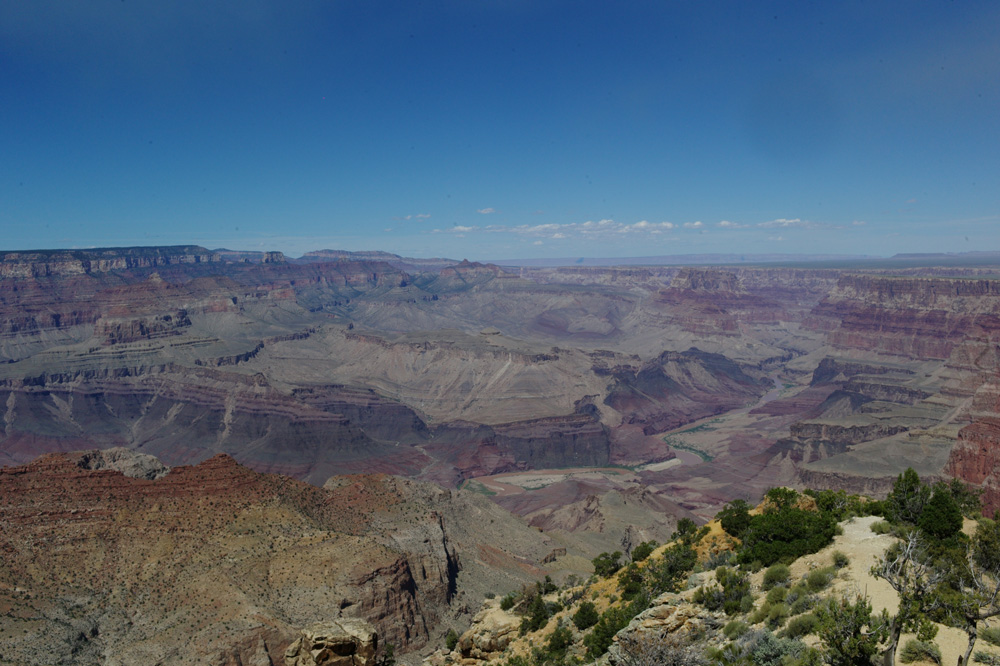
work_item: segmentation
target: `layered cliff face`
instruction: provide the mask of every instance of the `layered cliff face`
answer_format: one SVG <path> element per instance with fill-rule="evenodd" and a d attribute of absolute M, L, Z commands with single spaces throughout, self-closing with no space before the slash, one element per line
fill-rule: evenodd
<path fill-rule="evenodd" d="M 977 325 L 994 323 L 1000 311 L 1000 282 L 989 279 L 925 278 L 864 275 L 844 275 L 835 288 L 812 312 L 812 325 L 817 328 L 830 330 L 829 340 L 837 348 L 862 350 L 917 359 L 945 360 Z"/>
<path fill-rule="evenodd" d="M 975 395 L 970 411 L 972 422 L 959 430 L 957 443 L 951 452 L 946 469 L 947 473 L 981 487 L 984 492 L 982 499 L 984 515 L 990 515 L 1000 508 L 1000 384 L 995 376 L 991 381 L 980 386 Z"/>
<path fill-rule="evenodd" d="M 319 252 L 299 262 L 275 253 L 218 252 L 188 247 L 18 254 L 0 261 L 8 270 L 0 281 L 0 395 L 4 414 L 0 464 L 24 464 L 40 452 L 119 446 L 153 453 L 173 465 L 196 463 L 223 451 L 259 471 L 283 472 L 320 485 L 332 472 L 391 472 L 455 487 L 470 478 L 535 469 L 624 464 L 641 470 L 642 482 L 679 499 L 680 508 L 708 516 L 723 501 L 778 483 L 795 483 L 804 471 L 863 472 L 881 446 L 903 458 L 917 446 L 937 452 L 954 444 L 960 429 L 991 414 L 970 406 L 977 390 L 1000 370 L 999 317 L 996 282 L 974 273 L 963 277 L 857 274 L 811 269 L 630 267 L 509 270 L 470 262 L 416 262 L 384 253 Z"/>
<path fill-rule="evenodd" d="M 46 455 L 29 465 L 0 469 L 0 574 L 0 655 L 16 663 L 31 664 L 71 659 L 76 663 L 236 663 L 252 654 L 283 664 L 284 651 L 303 627 L 341 617 L 363 619 L 376 626 L 382 639 L 405 651 L 422 645 L 453 605 L 476 605 L 490 583 L 512 587 L 529 575 L 515 564 L 522 558 L 537 562 L 552 548 L 543 536 L 516 521 L 484 499 L 381 476 L 342 477 L 322 489 L 283 477 L 254 473 L 222 455 L 193 467 L 180 467 L 155 480 L 130 476 L 108 468 L 100 452 Z M 485 544 L 507 554 L 511 567 L 489 567 L 479 555 Z M 484 578 L 483 585 L 458 585 L 465 569 Z"/>
<path fill-rule="evenodd" d="M 689 422 L 730 410 L 756 400 L 770 388 L 771 382 L 749 375 L 737 364 L 718 354 L 709 354 L 694 349 L 681 353 L 666 352 L 654 361 L 645 364 L 638 369 L 619 366 L 607 372 L 615 379 L 604 402 L 622 414 L 625 423 L 642 425 L 645 434 L 664 432 Z"/>

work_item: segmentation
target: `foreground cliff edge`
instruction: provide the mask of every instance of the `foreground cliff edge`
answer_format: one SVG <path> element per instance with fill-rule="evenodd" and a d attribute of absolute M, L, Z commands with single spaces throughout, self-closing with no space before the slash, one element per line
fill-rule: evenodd
<path fill-rule="evenodd" d="M 166 470 L 153 458 L 118 449 L 46 455 L 29 464 L 0 470 L 0 663 L 212 664 L 285 663 L 285 650 L 315 623 L 352 619 L 371 623 L 384 643 L 403 653 L 419 648 L 477 608 L 487 590 L 512 588 L 541 576 L 540 561 L 554 549 L 551 540 L 480 496 L 383 475 L 335 477 L 322 489 L 283 476 L 253 472 L 223 454 L 199 464 Z"/>
<path fill-rule="evenodd" d="M 45 455 L 29 465 L 0 469 L 0 601 L 0 664 L 188 664 L 318 666 L 391 666 L 390 644 L 407 664 L 443 645 L 424 661 L 427 666 L 502 664 L 509 666 L 559 666 L 597 662 L 620 666 L 680 663 L 698 666 L 808 666 L 965 660 L 996 664 L 1000 632 L 988 629 L 988 620 L 1000 616 L 1000 523 L 981 516 L 978 491 L 958 481 L 927 484 L 911 468 L 897 478 L 884 501 L 839 492 L 771 489 L 757 508 L 735 500 L 705 527 L 681 520 L 671 544 L 645 543 L 595 557 L 591 577 L 545 575 L 544 562 L 567 555 L 548 538 L 481 497 L 383 475 L 334 476 L 322 489 L 279 475 L 255 473 L 222 454 L 196 466 L 166 469 L 153 458 L 118 449 Z"/>

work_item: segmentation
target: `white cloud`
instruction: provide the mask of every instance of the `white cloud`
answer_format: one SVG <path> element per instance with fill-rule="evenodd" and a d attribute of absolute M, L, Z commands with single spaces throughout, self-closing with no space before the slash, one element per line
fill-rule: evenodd
<path fill-rule="evenodd" d="M 812 228 L 816 226 L 811 222 L 802 220 L 798 218 L 791 219 L 781 218 L 768 221 L 757 224 L 759 227 L 766 228 Z"/>
<path fill-rule="evenodd" d="M 489 207 L 481 209 L 477 209 L 477 213 L 486 215 L 487 214 L 493 214 L 497 212 L 496 208 L 490 207 Z"/>
<path fill-rule="evenodd" d="M 700 228 L 704 226 L 702 222 L 700 221 L 697 221 L 693 222 L 688 222 L 683 225 L 686 228 L 693 228 L 695 229 Z"/>
<path fill-rule="evenodd" d="M 421 220 L 429 219 L 432 216 L 429 214 L 410 214 L 400 217 L 395 217 L 391 219 L 398 221 Z"/>
<path fill-rule="evenodd" d="M 864 226 L 867 224 L 866 221 L 860 220 L 854 220 L 852 223 L 853 226 Z"/>
<path fill-rule="evenodd" d="M 723 220 L 717 223 L 718 227 L 730 229 L 736 229 L 745 228 L 749 225 L 742 224 L 735 222 L 727 220 Z"/>
<path fill-rule="evenodd" d="M 597 221 L 591 220 L 583 222 L 563 223 L 525 224 L 517 225 L 455 226 L 449 229 L 435 229 L 432 233 L 463 233 L 475 231 L 496 234 L 506 234 L 537 239 L 590 239 L 594 240 L 609 239 L 623 235 L 657 237 L 678 227 L 669 221 L 655 222 L 644 220 L 629 224 L 609 219 L 602 219 Z"/>
<path fill-rule="evenodd" d="M 542 245 L 545 243 L 539 239 L 532 244 L 538 246 L 538 245 Z"/>

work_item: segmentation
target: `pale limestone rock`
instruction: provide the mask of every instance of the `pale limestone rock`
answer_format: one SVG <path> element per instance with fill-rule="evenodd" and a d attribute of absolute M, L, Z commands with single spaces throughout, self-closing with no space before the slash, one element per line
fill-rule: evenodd
<path fill-rule="evenodd" d="M 653 601 L 652 606 L 634 618 L 627 627 L 621 630 L 614 638 L 615 643 L 609 648 L 608 657 L 610 664 L 626 663 L 618 646 L 619 639 L 624 636 L 649 635 L 657 636 L 670 635 L 682 636 L 699 633 L 709 626 L 717 625 L 720 621 L 718 615 L 681 599 L 677 594 L 665 593 Z"/>
<path fill-rule="evenodd" d="M 489 660 L 498 656 L 518 634 L 520 622 L 518 618 L 500 609 L 498 601 L 492 600 L 485 603 L 482 609 L 473 619 L 471 627 L 459 638 L 457 649 L 463 657 L 478 660 Z"/>
<path fill-rule="evenodd" d="M 336 621 L 320 622 L 303 629 L 301 635 L 285 651 L 285 666 L 372 666 L 375 662 L 378 640 L 377 633 L 368 622 L 358 619 L 341 619 Z"/>

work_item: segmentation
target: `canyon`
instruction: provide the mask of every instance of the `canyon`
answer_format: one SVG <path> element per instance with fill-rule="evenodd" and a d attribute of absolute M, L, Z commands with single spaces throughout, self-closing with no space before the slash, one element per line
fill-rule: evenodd
<path fill-rule="evenodd" d="M 30 662 L 31 637 L 42 631 L 67 654 L 124 654 L 133 659 L 243 663 L 265 655 L 275 664 L 303 627 L 328 618 L 363 617 L 402 652 L 416 652 L 475 613 L 484 595 L 540 578 L 585 573 L 594 554 L 670 537 L 679 519 L 707 520 L 732 498 L 753 500 L 774 485 L 840 488 L 879 496 L 907 466 L 929 479 L 961 478 L 983 488 L 987 511 L 1000 508 L 1000 280 L 1000 267 L 987 260 L 852 266 L 508 266 L 326 250 L 291 259 L 279 254 L 180 247 L 0 253 L 0 442 L 4 575 L 0 583 L 0 653 Z M 161 647 L 154 635 L 173 645 L 192 631 L 200 648 L 197 658 Z M 213 600 L 195 593 L 211 580 Z"/>

